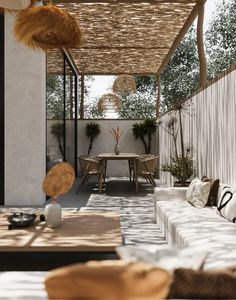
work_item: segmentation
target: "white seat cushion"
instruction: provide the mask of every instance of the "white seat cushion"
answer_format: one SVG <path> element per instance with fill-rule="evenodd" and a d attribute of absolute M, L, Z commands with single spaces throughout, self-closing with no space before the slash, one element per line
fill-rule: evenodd
<path fill-rule="evenodd" d="M 165 233 L 170 235 L 173 243 L 177 245 L 190 246 L 204 246 L 209 253 L 204 267 L 205 269 L 226 267 L 229 266 L 236 265 L 236 225 L 233 223 L 223 218 L 218 214 L 216 212 L 216 207 L 205 207 L 201 209 L 198 209 L 192 206 L 186 201 L 159 201 L 156 203 L 157 207 L 157 212 L 165 228 Z"/>

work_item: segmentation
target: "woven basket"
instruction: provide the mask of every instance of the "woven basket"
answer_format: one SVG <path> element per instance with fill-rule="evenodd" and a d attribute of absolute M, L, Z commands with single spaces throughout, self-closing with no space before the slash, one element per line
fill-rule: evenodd
<path fill-rule="evenodd" d="M 34 49 L 39 49 L 46 50 L 54 48 L 78 48 L 81 44 L 81 38 L 82 36 L 81 31 L 76 21 L 69 13 L 64 10 L 61 10 L 55 6 L 51 5 L 47 5 L 45 6 L 33 7 L 19 11 L 17 15 L 15 25 L 14 32 L 17 40 Z"/>
<path fill-rule="evenodd" d="M 116 95 L 112 93 L 109 93 L 102 95 L 100 99 L 99 98 L 98 107 L 99 111 L 116 111 L 116 112 L 120 110 L 121 108 L 121 103 L 120 98 Z"/>
<path fill-rule="evenodd" d="M 131 75 L 124 74 L 117 77 L 116 78 L 113 84 L 113 92 L 114 92 L 121 95 L 127 95 L 136 91 L 136 83 L 134 79 Z"/>

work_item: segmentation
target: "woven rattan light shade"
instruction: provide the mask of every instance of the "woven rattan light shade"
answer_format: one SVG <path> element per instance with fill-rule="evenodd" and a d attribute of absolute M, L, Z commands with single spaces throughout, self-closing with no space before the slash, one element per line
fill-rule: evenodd
<path fill-rule="evenodd" d="M 116 78 L 113 84 L 113 92 L 114 92 L 121 95 L 127 95 L 136 91 L 136 83 L 133 77 L 133 76 L 125 74 L 124 75 L 120 75 L 117 77 Z"/>
<path fill-rule="evenodd" d="M 55 6 L 51 5 L 45 5 L 47 6 L 33 7 L 22 10 L 17 14 L 15 26 L 14 31 L 17 40 L 34 49 L 41 48 L 39 49 L 46 50 L 56 48 L 66 48 L 79 47 L 81 43 L 81 32 L 79 27 L 76 21 L 67 11 L 59 9 Z"/>
<path fill-rule="evenodd" d="M 114 111 L 118 112 L 121 108 L 121 103 L 120 98 L 116 95 L 112 93 L 109 93 L 102 95 L 100 99 L 99 100 L 98 105 L 98 109 L 101 111 Z"/>

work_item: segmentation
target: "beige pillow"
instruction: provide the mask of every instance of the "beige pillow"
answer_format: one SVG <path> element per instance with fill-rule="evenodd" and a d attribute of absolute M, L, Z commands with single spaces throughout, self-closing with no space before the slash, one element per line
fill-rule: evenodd
<path fill-rule="evenodd" d="M 153 300 L 166 298 L 169 292 L 172 279 L 171 275 L 165 270 L 145 263 L 137 262 L 127 262 L 120 260 L 115 261 L 93 261 L 86 263 L 75 264 L 73 265 L 60 268 L 48 272 L 45 280 L 45 284 L 49 299 L 89 299 L 130 300 Z"/>
<path fill-rule="evenodd" d="M 209 195 L 211 186 L 211 182 L 202 182 L 199 178 L 195 178 L 190 184 L 188 189 L 186 193 L 186 198 L 189 203 L 198 208 L 201 208 L 205 206 L 208 200 Z"/>

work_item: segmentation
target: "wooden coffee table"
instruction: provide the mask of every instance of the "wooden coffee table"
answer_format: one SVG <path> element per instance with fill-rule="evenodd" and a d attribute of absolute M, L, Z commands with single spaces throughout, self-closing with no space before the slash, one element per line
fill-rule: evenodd
<path fill-rule="evenodd" d="M 92 259 L 112 259 L 117 258 L 115 252 L 115 248 L 122 244 L 122 238 L 120 226 L 120 220 L 119 213 L 115 212 L 74 212 L 64 211 L 62 225 L 58 228 L 48 228 L 45 223 L 40 221 L 38 216 L 33 225 L 19 229 L 8 230 L 7 212 L 0 213 L 0 270 L 46 270 L 70 263 L 85 261 Z"/>

